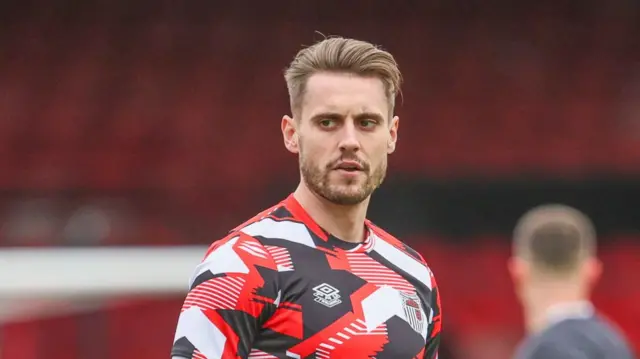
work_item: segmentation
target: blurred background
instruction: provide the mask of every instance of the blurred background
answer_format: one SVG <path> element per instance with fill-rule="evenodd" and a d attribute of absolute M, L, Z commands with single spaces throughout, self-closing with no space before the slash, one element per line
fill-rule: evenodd
<path fill-rule="evenodd" d="M 443 359 L 508 358 L 523 333 L 521 314 L 505 270 L 510 232 L 518 217 L 532 206 L 555 201 L 575 206 L 590 215 L 598 228 L 605 275 L 593 298 L 602 311 L 616 321 L 640 351 L 640 120 L 640 2 L 631 0 L 587 1 L 290 1 L 4 0 L 0 6 L 0 248 L 94 248 L 206 246 L 243 221 L 291 193 L 298 181 L 297 160 L 283 148 L 278 121 L 290 111 L 282 71 L 298 50 L 323 38 L 318 33 L 358 38 L 379 44 L 394 54 L 406 79 L 397 111 L 402 120 L 398 151 L 390 158 L 389 178 L 375 195 L 369 217 L 419 250 L 431 265 L 441 286 L 444 314 Z M 80 305 L 71 292 L 53 305 L 45 298 L 31 298 L 21 315 L 0 316 L 0 359 L 139 359 L 168 357 L 184 292 L 157 295 L 139 294 L 98 296 Z M 0 263 L 0 270 L 18 279 L 29 273 Z M 0 298 L 5 314 L 14 314 L 15 303 Z"/>

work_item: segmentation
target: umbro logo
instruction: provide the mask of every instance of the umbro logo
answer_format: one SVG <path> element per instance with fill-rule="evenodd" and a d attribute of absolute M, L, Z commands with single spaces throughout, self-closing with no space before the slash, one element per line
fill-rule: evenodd
<path fill-rule="evenodd" d="M 342 303 L 340 294 L 338 289 L 326 283 L 323 283 L 313 288 L 314 294 L 314 300 L 319 303 L 325 306 L 330 308 Z"/>

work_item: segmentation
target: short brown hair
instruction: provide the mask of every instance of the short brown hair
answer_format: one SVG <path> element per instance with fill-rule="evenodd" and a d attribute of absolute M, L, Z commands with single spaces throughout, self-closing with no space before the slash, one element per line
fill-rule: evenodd
<path fill-rule="evenodd" d="M 291 109 L 295 114 L 300 108 L 308 78 L 315 73 L 324 72 L 340 72 L 351 73 L 363 76 L 371 76 L 379 78 L 383 83 L 390 106 L 391 113 L 395 105 L 395 99 L 399 92 L 402 78 L 399 68 L 393 56 L 388 52 L 368 42 L 340 37 L 329 37 L 309 47 L 300 50 L 286 70 L 284 75 L 289 93 Z"/>
<path fill-rule="evenodd" d="M 574 208 L 562 205 L 544 205 L 533 209 L 526 213 L 517 224 L 514 236 L 514 248 L 515 254 L 530 261 L 536 269 L 551 273 L 562 274 L 570 273 L 577 269 L 581 262 L 588 257 L 595 255 L 596 248 L 596 236 L 594 226 L 586 215 Z"/>

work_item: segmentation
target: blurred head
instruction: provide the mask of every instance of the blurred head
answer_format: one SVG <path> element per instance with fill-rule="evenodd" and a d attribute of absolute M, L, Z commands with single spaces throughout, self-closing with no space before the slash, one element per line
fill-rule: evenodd
<path fill-rule="evenodd" d="M 286 147 L 290 152 L 298 154 L 301 179 L 311 191 L 333 203 L 343 205 L 353 205 L 364 201 L 383 182 L 387 167 L 387 158 L 395 149 L 399 119 L 393 116 L 395 98 L 400 88 L 401 74 L 392 55 L 367 42 L 336 37 L 327 39 L 300 51 L 286 70 L 285 75 L 293 117 L 284 116 L 281 126 Z"/>
<path fill-rule="evenodd" d="M 568 291 L 573 291 L 575 296 L 586 297 L 601 274 L 601 265 L 596 256 L 596 233 L 592 223 L 587 216 L 574 208 L 562 205 L 544 205 L 533 209 L 526 213 L 518 222 L 514 231 L 513 254 L 509 264 L 509 271 L 516 285 L 516 289 L 521 299 L 525 299 L 530 290 L 539 287 L 549 288 L 549 285 Z"/>

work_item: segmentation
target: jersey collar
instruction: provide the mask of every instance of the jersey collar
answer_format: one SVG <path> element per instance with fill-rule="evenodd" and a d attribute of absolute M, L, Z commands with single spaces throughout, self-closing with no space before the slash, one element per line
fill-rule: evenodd
<path fill-rule="evenodd" d="M 556 304 L 547 309 L 546 314 L 548 325 L 549 326 L 568 319 L 585 319 L 594 315 L 595 311 L 593 304 L 589 301 L 572 301 L 570 302 L 565 302 Z"/>
<path fill-rule="evenodd" d="M 312 232 L 325 241 L 327 241 L 329 237 L 329 233 L 320 227 L 309 215 L 306 211 L 301 205 L 295 198 L 293 194 L 290 194 L 283 202 L 285 207 L 293 216 L 295 218 L 299 220 L 309 228 Z"/>

